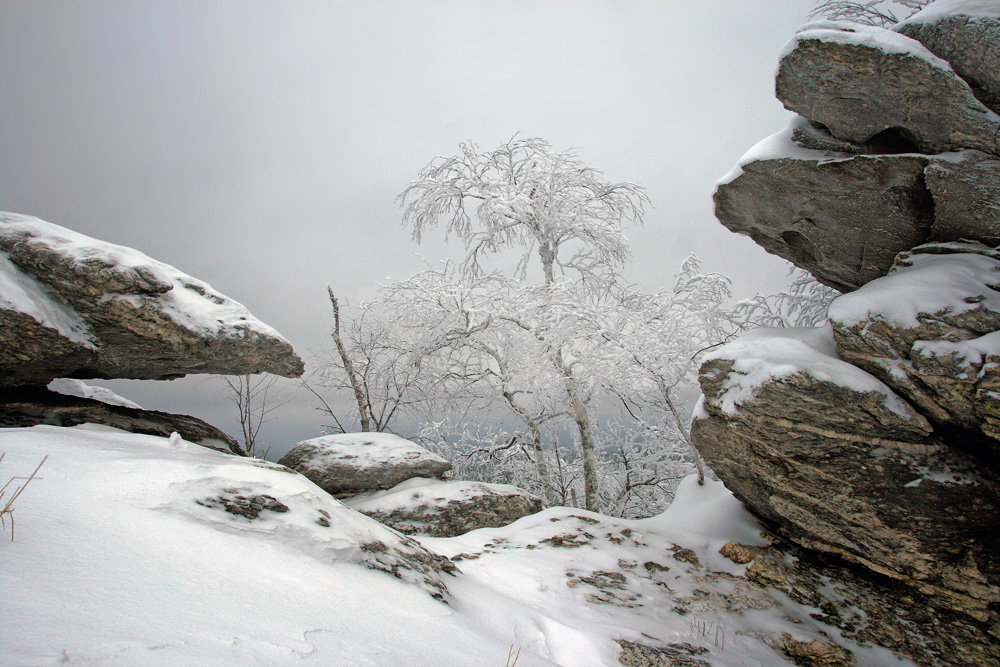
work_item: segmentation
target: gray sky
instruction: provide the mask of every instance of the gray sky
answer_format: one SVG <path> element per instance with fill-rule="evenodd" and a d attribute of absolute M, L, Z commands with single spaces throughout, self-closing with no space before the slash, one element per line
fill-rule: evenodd
<path fill-rule="evenodd" d="M 713 220 L 711 198 L 714 183 L 751 144 L 782 127 L 789 116 L 772 95 L 778 54 L 813 4 L 807 0 L 625 0 L 276 2 L 198 0 L 89 2 L 0 0 L 0 209 L 30 214 L 104 240 L 134 247 L 210 283 L 289 337 L 309 366 L 326 347 L 330 319 L 325 284 L 355 304 L 388 278 L 404 278 L 454 250 L 435 240 L 415 247 L 401 224 L 395 197 L 433 156 L 454 153 L 463 139 L 490 148 L 514 134 L 545 137 L 558 149 L 578 147 L 581 157 L 612 180 L 629 180 L 645 186 L 654 206 L 642 228 L 629 231 L 634 254 L 628 277 L 652 289 L 666 285 L 688 252 L 701 255 L 707 269 L 732 275 L 740 297 L 780 286 L 787 266 Z M 147 408 L 192 413 L 234 433 L 218 380 L 196 377 L 165 383 L 107 383 Z M 266 431 L 275 453 L 316 432 L 319 419 L 304 396 L 285 389 L 289 402 Z"/>

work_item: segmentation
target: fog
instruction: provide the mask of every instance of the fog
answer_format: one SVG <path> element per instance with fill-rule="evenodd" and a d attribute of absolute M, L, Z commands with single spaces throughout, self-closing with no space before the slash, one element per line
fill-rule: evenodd
<path fill-rule="evenodd" d="M 289 2 L 218 1 L 123 2 L 0 2 L 0 209 L 30 214 L 104 240 L 134 247 L 210 283 L 286 335 L 312 369 L 327 352 L 330 317 L 325 285 L 355 305 L 388 279 L 401 279 L 458 250 L 436 237 L 416 247 L 403 227 L 396 197 L 434 155 L 451 154 L 466 139 L 488 149 L 514 135 L 546 137 L 559 150 L 576 146 L 581 157 L 612 180 L 639 182 L 653 202 L 643 227 L 628 231 L 634 250 L 627 277 L 651 290 L 669 283 L 683 258 L 692 251 L 702 257 L 706 269 L 732 275 L 740 297 L 780 287 L 788 265 L 721 227 L 712 217 L 712 185 L 754 142 L 784 126 L 789 115 L 773 97 L 773 76 L 779 53 L 811 6 L 801 0 L 742 0 L 683 2 L 664 0 L 492 2 Z M 123 381 L 104 383 L 148 408 L 195 414 L 233 433 L 235 416 L 216 378 L 196 377 L 166 383 Z M 299 439 L 317 435 L 321 420 L 306 395 L 288 381 L 280 387 L 285 403 L 264 429 L 274 457 Z"/>

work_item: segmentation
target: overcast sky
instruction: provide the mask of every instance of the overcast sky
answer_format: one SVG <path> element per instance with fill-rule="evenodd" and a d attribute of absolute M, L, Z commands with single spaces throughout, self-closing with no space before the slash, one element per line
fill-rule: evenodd
<path fill-rule="evenodd" d="M 772 96 L 778 54 L 813 4 L 807 0 L 566 0 L 275 2 L 190 0 L 101 2 L 0 0 L 0 209 L 30 214 L 104 240 L 134 247 L 210 283 L 289 337 L 309 366 L 326 347 L 330 321 L 325 285 L 355 304 L 388 278 L 404 278 L 454 250 L 435 240 L 416 247 L 402 227 L 395 197 L 433 156 L 453 154 L 464 139 L 489 149 L 516 133 L 547 138 L 557 149 L 576 147 L 584 160 L 613 180 L 634 181 L 646 187 L 653 204 L 644 227 L 627 233 L 634 246 L 629 278 L 652 289 L 669 284 L 683 257 L 694 251 L 709 269 L 732 275 L 740 296 L 778 288 L 788 266 L 717 224 L 712 214 L 713 183 L 755 142 L 785 125 L 789 115 Z M 216 380 L 196 377 L 167 383 L 115 382 L 108 384 L 147 408 L 192 413 L 232 432 L 233 417 Z M 285 389 L 290 402 L 266 432 L 278 454 L 299 439 L 316 435 L 320 417 L 309 409 L 308 398 Z"/>

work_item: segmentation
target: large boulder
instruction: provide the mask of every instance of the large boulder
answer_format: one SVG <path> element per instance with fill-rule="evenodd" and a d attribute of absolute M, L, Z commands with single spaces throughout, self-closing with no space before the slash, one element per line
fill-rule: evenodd
<path fill-rule="evenodd" d="M 541 511 L 542 507 L 541 499 L 515 486 L 468 481 L 415 478 L 401 483 L 389 490 L 363 493 L 345 500 L 345 504 L 405 534 L 419 534 L 437 537 L 453 537 L 481 528 L 505 526 L 525 516 Z"/>
<path fill-rule="evenodd" d="M 169 379 L 192 373 L 247 374 L 266 372 L 292 377 L 301 375 L 304 366 L 288 342 L 268 326 L 255 318 L 240 304 L 212 290 L 210 286 L 132 249 L 99 241 L 29 216 L 0 212 L 0 345 L 11 352 L 0 359 L 0 386 L 43 385 L 57 377 Z"/>
<path fill-rule="evenodd" d="M 981 442 L 972 437 L 965 438 L 967 449 L 982 445 L 1000 455 L 1000 292 L 1000 251 L 975 243 L 928 244 L 900 254 L 888 275 L 834 301 L 829 311 L 839 355 L 845 360 L 872 373 L 910 401 L 931 421 L 990 436 L 990 441 Z"/>
<path fill-rule="evenodd" d="M 714 197 L 716 218 L 731 231 L 746 234 L 767 251 L 780 256 L 811 272 L 821 283 L 847 292 L 888 273 L 897 254 L 930 240 L 947 241 L 969 239 L 991 244 L 1000 243 L 1000 159 L 974 150 L 937 155 L 907 154 L 857 154 L 835 149 L 848 147 L 802 120 L 794 120 L 787 128 L 752 147 L 729 174 L 719 180 Z"/>
<path fill-rule="evenodd" d="M 895 32 L 867 26 L 821 23 L 806 26 L 798 32 L 781 59 L 776 79 L 776 94 L 785 107 L 828 129 L 833 136 L 860 144 L 875 142 L 884 146 L 887 152 L 919 152 L 934 153 L 970 148 L 1000 154 L 1000 118 L 977 99 L 969 85 L 944 61 L 915 40 Z"/>
<path fill-rule="evenodd" d="M 452 467 L 448 461 L 418 445 L 393 434 L 368 432 L 322 436 L 298 443 L 280 459 L 279 463 L 297 471 L 335 497 L 345 497 L 368 491 L 391 488 L 413 477 L 440 477 Z"/>
<path fill-rule="evenodd" d="M 941 241 L 975 240 L 991 246 L 1000 245 L 1000 159 L 977 151 L 963 151 L 946 157 L 932 158 L 924 172 L 926 185 L 934 201 L 934 220 L 928 240 Z"/>
<path fill-rule="evenodd" d="M 0 428 L 46 425 L 68 427 L 83 424 L 96 424 L 110 426 L 129 432 L 168 437 L 175 432 L 187 441 L 227 453 L 245 456 L 245 453 L 236 440 L 210 424 L 192 416 L 143 409 L 133 404 L 124 405 L 117 401 L 112 403 L 79 395 L 69 395 L 34 386 L 9 388 L 0 388 Z"/>
<path fill-rule="evenodd" d="M 1000 5 L 995 2 L 984 2 L 980 0 L 937 0 L 892 29 L 919 42 L 937 56 L 948 62 L 958 75 L 968 82 L 979 100 L 996 112 L 1000 113 Z"/>
<path fill-rule="evenodd" d="M 858 155 L 805 148 L 791 138 L 798 125 L 794 124 L 750 149 L 735 169 L 718 182 L 714 197 L 716 218 L 731 231 L 746 234 L 767 251 L 780 256 L 813 273 L 822 283 L 844 292 L 855 288 L 886 273 L 896 254 L 926 240 L 933 222 L 933 201 L 923 182 L 928 157 L 917 155 Z"/>
<path fill-rule="evenodd" d="M 873 376 L 837 358 L 830 327 L 811 330 L 762 330 L 712 352 L 703 364 L 699 380 L 705 396 L 692 427 L 692 438 L 705 460 L 740 500 L 798 545 L 860 565 L 874 575 L 885 576 L 918 589 L 936 605 L 985 623 L 997 622 L 994 604 L 1000 603 L 1000 537 L 995 528 L 1000 517 L 1000 482 L 978 459 L 946 446 L 933 432 L 929 423 L 897 394 Z"/>

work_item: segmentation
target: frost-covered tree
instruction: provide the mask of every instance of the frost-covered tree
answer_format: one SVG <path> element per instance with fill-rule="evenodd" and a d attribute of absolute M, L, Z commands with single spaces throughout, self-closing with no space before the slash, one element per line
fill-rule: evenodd
<path fill-rule="evenodd" d="M 458 155 L 436 158 L 426 166 L 398 198 L 404 210 L 404 222 L 410 226 L 414 239 L 419 243 L 426 231 L 443 225 L 447 236 L 455 235 L 466 247 L 466 266 L 475 273 L 482 270 L 485 257 L 511 248 L 519 254 L 518 272 L 524 278 L 533 255 L 537 254 L 545 283 L 553 283 L 558 272 L 572 272 L 583 279 L 606 275 L 607 269 L 621 269 L 629 254 L 628 244 L 621 230 L 626 223 L 641 223 L 648 198 L 639 185 L 604 181 L 603 173 L 584 164 L 574 151 L 557 152 L 542 138 L 513 138 L 491 151 L 484 151 L 471 142 L 461 144 Z"/>
<path fill-rule="evenodd" d="M 333 421 L 326 427 L 335 433 L 355 430 L 353 424 L 357 423 L 362 431 L 391 431 L 393 424 L 404 416 L 413 416 L 433 397 L 429 384 L 435 381 L 426 374 L 421 363 L 425 341 L 432 338 L 432 331 L 406 330 L 398 326 L 396 314 L 388 311 L 377 303 L 364 304 L 353 317 L 342 312 L 343 306 L 328 286 L 328 296 L 333 310 L 333 326 L 330 334 L 336 351 L 328 361 L 320 366 L 304 386 L 319 402 L 318 409 Z M 329 396 L 348 394 L 352 397 L 347 406 L 342 406 Z"/>
<path fill-rule="evenodd" d="M 794 266 L 789 269 L 790 284 L 787 288 L 775 294 L 769 295 L 758 294 L 738 304 L 735 311 L 736 315 L 749 325 L 771 327 L 812 327 L 821 325 L 827 321 L 827 314 L 831 301 L 841 293 L 820 283 L 807 271 Z"/>
<path fill-rule="evenodd" d="M 847 21 L 860 24 L 882 27 L 887 27 L 895 24 L 934 1 L 932 0 L 819 0 L 816 5 L 810 13 L 810 17 Z"/>
<path fill-rule="evenodd" d="M 541 307 L 527 310 L 508 309 L 502 319 L 535 339 L 547 352 L 545 359 L 561 380 L 570 413 L 578 431 L 584 466 L 585 507 L 597 511 L 599 503 L 595 444 L 588 406 L 588 389 L 581 385 L 576 372 L 581 360 L 566 355 L 565 346 L 554 337 L 546 312 L 557 282 L 569 280 L 599 291 L 619 273 L 630 252 L 621 228 L 627 223 L 640 223 L 648 198 L 636 184 L 607 182 L 600 172 L 584 164 L 573 151 L 557 152 L 543 139 L 515 137 L 491 151 L 483 151 L 471 143 L 462 144 L 458 155 L 433 159 L 400 196 L 405 219 L 418 243 L 427 230 L 440 226 L 464 242 L 466 253 L 463 265 L 468 276 L 485 274 L 483 262 L 487 256 L 512 247 L 519 253 L 516 276 L 526 279 L 532 257 L 537 256 L 544 289 L 534 292 Z"/>

